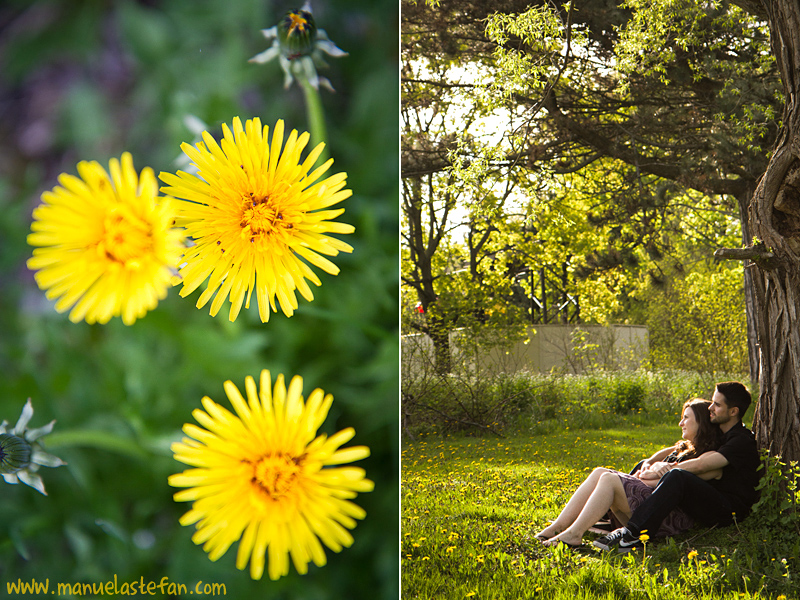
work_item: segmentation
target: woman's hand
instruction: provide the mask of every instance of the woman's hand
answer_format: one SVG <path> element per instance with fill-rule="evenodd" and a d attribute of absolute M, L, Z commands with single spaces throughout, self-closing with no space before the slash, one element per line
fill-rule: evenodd
<path fill-rule="evenodd" d="M 673 464 L 668 462 L 659 461 L 650 465 L 649 469 L 655 471 L 661 472 L 665 472 L 669 470 L 669 467 Z"/>
<path fill-rule="evenodd" d="M 659 480 L 661 476 L 656 470 L 651 469 L 647 469 L 636 473 L 636 477 L 643 481 L 654 480 Z"/>
<path fill-rule="evenodd" d="M 646 469 L 643 469 L 636 473 L 637 478 L 638 478 L 646 483 L 653 481 L 657 483 L 670 469 L 671 463 L 659 461 L 649 465 Z"/>

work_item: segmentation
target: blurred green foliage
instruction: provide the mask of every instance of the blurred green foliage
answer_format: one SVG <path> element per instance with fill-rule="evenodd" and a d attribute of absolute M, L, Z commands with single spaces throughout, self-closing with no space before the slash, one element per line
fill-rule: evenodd
<path fill-rule="evenodd" d="M 398 195 L 397 116 L 399 112 L 396 4 L 387 0 L 316 0 L 312 5 L 316 21 L 349 56 L 331 61 L 324 73 L 338 92 L 322 92 L 333 172 L 346 171 L 353 195 L 341 220 L 357 227 L 347 240 L 356 250 L 337 258 L 340 276 L 325 276 L 312 304 L 303 301 L 292 319 L 278 312 L 262 325 L 253 307 L 230 324 L 225 307 L 215 319 L 193 306 L 198 294 L 182 300 L 174 289 L 157 309 L 128 328 L 117 319 L 105 326 L 74 324 L 55 312 L 25 266 L 31 211 L 61 172 L 73 173 L 79 160 L 97 160 L 106 167 L 109 158 L 131 151 L 136 168 L 175 171 L 180 143 L 194 140 L 183 120 L 190 114 L 207 123 L 214 134 L 234 117 L 260 116 L 266 125 L 284 118 L 288 128 L 307 129 L 301 88 L 284 89 L 279 64 L 254 65 L 246 61 L 267 47 L 259 30 L 274 25 L 285 11 L 300 6 L 252 0 L 48 1 L 12 1 L 0 5 L 0 418 L 15 423 L 26 398 L 32 397 L 35 412 L 31 428 L 57 418 L 56 429 L 44 445 L 69 463 L 65 467 L 41 470 L 49 497 L 23 485 L 0 485 L 0 596 L 9 581 L 49 578 L 51 582 L 160 581 L 163 576 L 192 588 L 197 581 L 225 584 L 228 598 L 396 598 L 398 594 L 398 378 L 397 267 Z M 255 582 L 234 567 L 235 545 L 215 564 L 190 539 L 194 529 L 177 524 L 188 505 L 174 503 L 167 476 L 185 467 L 172 459 L 169 447 L 204 395 L 228 406 L 222 383 L 229 378 L 243 390 L 244 378 L 266 368 L 275 374 L 303 375 L 305 395 L 317 386 L 334 395 L 334 404 L 323 430 L 329 434 L 352 425 L 357 433 L 352 443 L 369 445 L 373 455 L 360 463 L 377 487 L 356 499 L 368 515 L 354 530 L 355 545 L 337 554 L 328 552 L 328 565 L 301 576 Z"/>

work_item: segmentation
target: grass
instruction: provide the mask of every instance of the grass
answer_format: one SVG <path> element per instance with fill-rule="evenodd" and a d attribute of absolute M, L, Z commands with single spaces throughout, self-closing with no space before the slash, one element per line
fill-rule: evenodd
<path fill-rule="evenodd" d="M 677 440 L 676 424 L 641 424 L 633 417 L 619 417 L 615 426 L 599 429 L 550 428 L 546 434 L 516 434 L 507 438 L 422 435 L 402 448 L 402 597 L 407 600 L 480 598 L 617 599 L 747 599 L 752 598 L 797 599 L 798 548 L 792 537 L 767 529 L 755 515 L 739 525 L 715 530 L 696 528 L 676 538 L 648 542 L 644 551 L 623 556 L 603 553 L 589 546 L 580 552 L 543 548 L 533 536 L 556 516 L 576 487 L 596 465 L 627 471 L 642 457 Z"/>

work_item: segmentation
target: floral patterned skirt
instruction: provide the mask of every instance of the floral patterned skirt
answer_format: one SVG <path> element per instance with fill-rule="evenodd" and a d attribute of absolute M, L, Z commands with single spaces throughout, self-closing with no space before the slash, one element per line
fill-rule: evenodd
<path fill-rule="evenodd" d="M 635 477 L 624 473 L 618 473 L 622 483 L 631 511 L 635 511 L 638 506 L 647 498 L 652 494 L 653 489 L 651 488 Z M 677 535 L 686 531 L 694 525 L 694 520 L 681 509 L 677 508 L 669 513 L 662 523 L 655 537 L 661 537 Z M 617 519 L 613 517 L 613 520 L 617 526 L 621 526 Z"/>

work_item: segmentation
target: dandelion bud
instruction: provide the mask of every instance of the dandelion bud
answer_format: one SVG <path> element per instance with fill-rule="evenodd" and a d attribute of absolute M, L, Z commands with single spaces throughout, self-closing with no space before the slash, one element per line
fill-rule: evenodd
<path fill-rule="evenodd" d="M 311 11 L 301 9 L 287 12 L 279 26 L 279 39 L 281 47 L 290 59 L 309 54 L 314 50 L 313 44 L 317 35 L 317 29 Z"/>
<path fill-rule="evenodd" d="M 44 451 L 40 443 L 41 439 L 52 431 L 55 422 L 53 421 L 42 427 L 30 430 L 27 426 L 33 415 L 33 408 L 29 398 L 14 428 L 7 430 L 8 422 L 4 420 L 0 424 L 0 475 L 6 483 L 12 484 L 23 483 L 46 495 L 45 487 L 41 478 L 36 472 L 40 466 L 57 467 L 65 464 L 61 459 Z"/>
<path fill-rule="evenodd" d="M 25 440 L 17 436 L 6 433 L 0 434 L 0 474 L 14 474 L 29 466 L 32 450 L 30 444 Z"/>
<path fill-rule="evenodd" d="M 348 55 L 329 39 L 327 33 L 322 29 L 318 29 L 312 16 L 310 3 L 307 2 L 301 9 L 289 11 L 278 25 L 262 30 L 264 37 L 273 44 L 266 50 L 251 58 L 249 62 L 266 63 L 277 58 L 285 76 L 284 85 L 287 89 L 295 79 L 305 80 L 316 90 L 321 86 L 333 92 L 333 88 L 327 79 L 318 75 L 317 69 L 327 66 L 323 58 L 323 53 L 334 58 Z"/>

